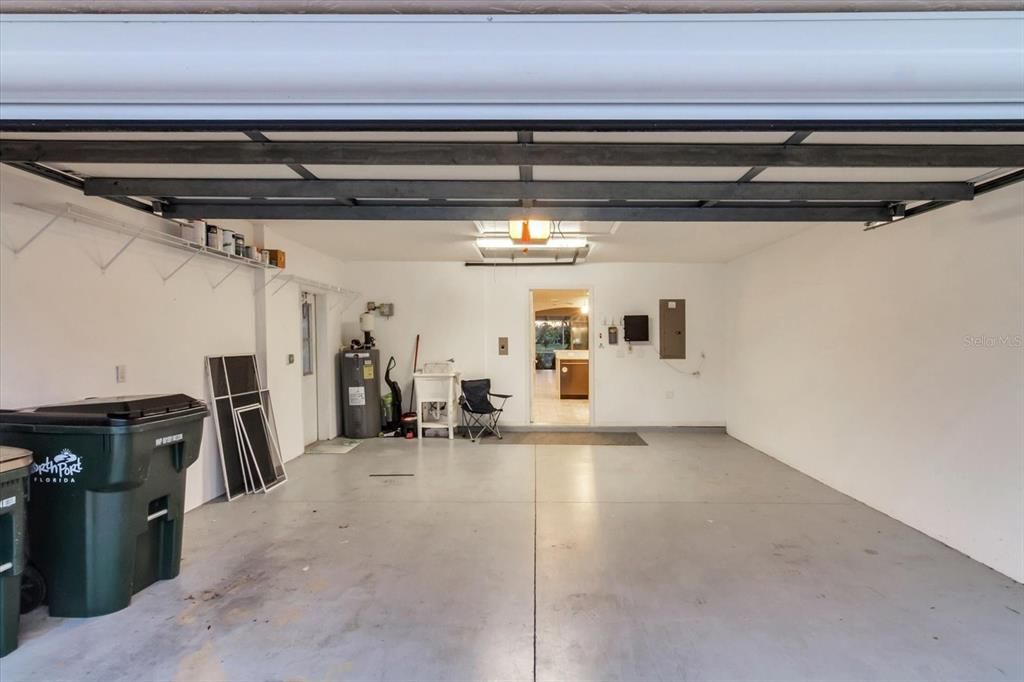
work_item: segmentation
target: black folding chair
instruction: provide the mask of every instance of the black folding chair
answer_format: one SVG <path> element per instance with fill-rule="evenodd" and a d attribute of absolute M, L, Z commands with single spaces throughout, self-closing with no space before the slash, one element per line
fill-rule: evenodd
<path fill-rule="evenodd" d="M 497 394 L 490 391 L 491 379 L 478 379 L 461 382 L 462 393 L 459 399 L 463 417 L 463 424 L 474 443 L 486 432 L 490 432 L 500 439 L 502 438 L 498 424 L 506 401 L 513 396 L 506 394 Z M 492 397 L 502 400 L 497 408 L 491 401 Z M 478 431 L 474 434 L 474 427 Z"/>

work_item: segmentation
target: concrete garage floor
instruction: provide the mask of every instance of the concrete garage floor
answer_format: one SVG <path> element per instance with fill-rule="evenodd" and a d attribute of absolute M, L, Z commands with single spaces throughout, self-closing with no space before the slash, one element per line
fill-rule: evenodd
<path fill-rule="evenodd" d="M 180 578 L 147 588 L 126 611 L 90 620 L 48 619 L 40 609 L 24 619 L 21 648 L 0 662 L 2 681 L 25 680 L 550 680 L 1021 680 L 1024 672 L 1024 588 L 1019 584 L 716 431 L 642 431 L 648 447 L 474 445 L 463 440 L 371 441 L 344 455 L 307 455 L 290 463 L 288 484 L 266 497 L 208 504 L 186 518 L 185 561 Z M 408 472 L 412 477 L 369 477 Z"/>

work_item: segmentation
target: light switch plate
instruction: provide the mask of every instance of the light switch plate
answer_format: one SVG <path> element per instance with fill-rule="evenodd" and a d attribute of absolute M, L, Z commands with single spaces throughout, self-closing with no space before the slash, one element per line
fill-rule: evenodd
<path fill-rule="evenodd" d="M 508 337 L 499 337 L 498 342 L 498 354 L 502 356 L 508 356 Z"/>
<path fill-rule="evenodd" d="M 125 364 L 120 364 L 115 367 L 115 371 L 116 383 L 126 383 L 127 379 L 127 368 Z"/>

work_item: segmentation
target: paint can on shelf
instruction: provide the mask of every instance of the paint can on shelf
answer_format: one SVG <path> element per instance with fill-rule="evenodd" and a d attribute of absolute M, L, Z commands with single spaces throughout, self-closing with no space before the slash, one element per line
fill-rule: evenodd
<path fill-rule="evenodd" d="M 189 242 L 202 245 L 206 243 L 207 227 L 204 221 L 200 220 L 189 220 L 181 223 L 180 234 L 182 238 Z"/>

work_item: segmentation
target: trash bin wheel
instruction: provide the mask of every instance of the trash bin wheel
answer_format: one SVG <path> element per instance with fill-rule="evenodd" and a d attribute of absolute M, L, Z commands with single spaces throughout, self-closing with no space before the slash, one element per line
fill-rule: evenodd
<path fill-rule="evenodd" d="M 32 565 L 26 565 L 22 575 L 20 598 L 20 614 L 27 614 L 44 603 L 46 598 L 46 586 L 45 581 L 41 573 Z"/>

